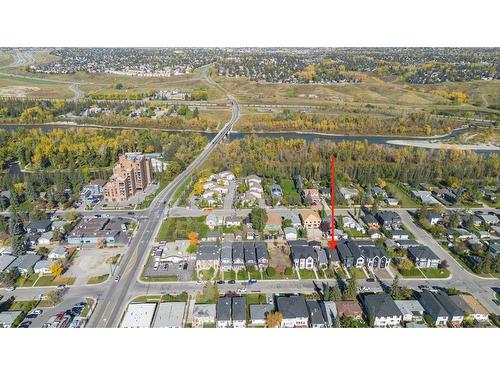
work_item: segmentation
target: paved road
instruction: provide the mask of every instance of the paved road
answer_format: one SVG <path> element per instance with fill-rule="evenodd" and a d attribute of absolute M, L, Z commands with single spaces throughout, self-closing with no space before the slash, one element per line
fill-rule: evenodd
<path fill-rule="evenodd" d="M 399 212 L 402 219 L 402 223 L 413 233 L 417 241 L 429 247 L 441 259 L 445 259 L 448 263 L 451 274 L 451 279 L 446 282 L 442 282 L 442 284 L 459 289 L 468 291 L 474 294 L 479 300 L 488 310 L 500 313 L 499 306 L 494 302 L 495 298 L 493 288 L 494 287 L 500 288 L 500 280 L 491 278 L 484 278 L 474 274 L 465 269 L 444 249 L 440 245 L 433 237 L 433 236 L 423 229 L 415 224 L 408 211 Z"/>
<path fill-rule="evenodd" d="M 239 117 L 239 106 L 234 97 L 228 95 L 233 107 L 232 117 L 196 159 L 163 190 L 155 198 L 148 209 L 143 214 L 149 218 L 140 221 L 139 227 L 131 243 L 128 251 L 116 274 L 121 276 L 120 282 L 112 283 L 104 295 L 89 323 L 90 327 L 118 327 L 122 312 L 126 306 L 128 293 L 134 286 L 140 275 L 142 265 L 150 247 L 161 225 L 162 220 L 168 213 L 168 205 L 174 193 L 186 178 L 190 176 L 192 172 L 204 162 L 210 154 L 231 130 L 233 125 Z"/>

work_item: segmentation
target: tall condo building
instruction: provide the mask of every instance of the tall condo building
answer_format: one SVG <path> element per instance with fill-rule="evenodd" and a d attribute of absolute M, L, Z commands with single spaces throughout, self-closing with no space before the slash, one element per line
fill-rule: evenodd
<path fill-rule="evenodd" d="M 104 196 L 107 201 L 125 201 L 135 194 L 139 190 L 144 190 L 152 182 L 153 176 L 151 161 L 145 157 L 142 153 L 125 153 L 124 155 L 120 155 L 118 163 L 113 169 L 113 174 L 103 188 Z"/>

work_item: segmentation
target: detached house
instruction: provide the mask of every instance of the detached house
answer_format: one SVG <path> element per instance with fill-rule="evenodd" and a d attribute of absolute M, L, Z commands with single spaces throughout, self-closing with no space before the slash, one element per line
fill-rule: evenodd
<path fill-rule="evenodd" d="M 244 328 L 246 324 L 246 305 L 244 297 L 232 297 L 231 313 L 232 327 L 235 328 Z"/>
<path fill-rule="evenodd" d="M 43 233 L 51 231 L 52 223 L 50 220 L 34 220 L 36 221 L 31 221 L 26 228 L 27 233 Z"/>
<path fill-rule="evenodd" d="M 436 295 L 426 290 L 424 290 L 421 294 L 419 301 L 422 306 L 427 314 L 431 317 L 434 322 L 436 326 L 446 326 L 449 319 L 449 315 L 445 308 L 441 304 L 436 297 Z"/>
<path fill-rule="evenodd" d="M 217 328 L 227 328 L 231 327 L 231 308 L 232 302 L 230 297 L 223 297 L 218 300 L 216 307 Z"/>
<path fill-rule="evenodd" d="M 304 296 L 281 296 L 276 298 L 277 310 L 282 313 L 283 317 L 281 324 L 281 327 L 284 328 L 308 327 L 309 323 L 309 313 Z"/>
<path fill-rule="evenodd" d="M 389 229 L 391 228 L 395 229 L 399 229 L 401 225 L 401 217 L 396 212 L 392 211 L 381 211 L 376 214 L 376 217 L 382 227 Z"/>
<path fill-rule="evenodd" d="M 310 326 L 312 328 L 326 328 L 327 326 L 327 321 L 326 321 L 324 316 L 323 315 L 322 310 L 319 304 L 316 300 L 307 300 L 306 303 L 308 309 Z"/>
<path fill-rule="evenodd" d="M 316 253 L 315 249 L 308 245 L 306 246 L 291 246 L 291 256 L 294 267 L 298 269 L 306 269 L 310 270 L 315 269 L 318 259 L 317 253 Z"/>
<path fill-rule="evenodd" d="M 268 268 L 269 264 L 269 258 L 267 248 L 267 246 L 265 242 L 256 242 L 255 245 L 255 250 L 258 268 L 262 270 L 264 270 Z"/>
<path fill-rule="evenodd" d="M 321 204 L 321 200 L 320 195 L 318 189 L 303 189 L 301 193 L 301 197 L 304 203 L 306 202 L 308 198 L 310 198 L 312 205 L 317 205 Z"/>
<path fill-rule="evenodd" d="M 392 298 L 386 293 L 379 293 L 367 295 L 363 298 L 363 302 L 367 319 L 374 327 L 396 327 L 400 325 L 402 318 L 402 314 Z"/>
<path fill-rule="evenodd" d="M 221 271 L 228 271 L 232 269 L 232 248 L 233 246 L 231 242 L 223 242 L 221 248 L 221 256 L 220 265 Z"/>
<path fill-rule="evenodd" d="M 457 326 L 461 324 L 464 318 L 464 311 L 457 306 L 453 301 L 448 294 L 442 291 L 438 291 L 435 296 L 439 303 L 444 307 L 448 314 L 448 322 L 452 325 Z"/>
<path fill-rule="evenodd" d="M 232 256 L 233 268 L 236 272 L 237 271 L 245 269 L 245 263 L 244 254 L 243 243 L 241 242 L 234 242 L 233 245 L 233 251 Z"/>
<path fill-rule="evenodd" d="M 471 295 L 465 294 L 460 295 L 450 296 L 450 297 L 455 304 L 469 316 L 479 322 L 486 322 L 489 318 L 489 314 L 487 310 Z"/>
<path fill-rule="evenodd" d="M 321 219 L 320 217 L 315 211 L 311 210 L 302 210 L 300 215 L 301 215 L 303 226 L 308 229 L 318 229 L 321 223 Z"/>
<path fill-rule="evenodd" d="M 407 250 L 409 259 L 410 258 L 417 268 L 438 268 L 441 260 L 439 258 L 431 249 L 426 246 L 414 246 L 416 247 L 411 247 Z"/>
<path fill-rule="evenodd" d="M 252 242 L 245 242 L 243 243 L 245 262 L 245 266 L 247 269 L 251 267 L 257 267 L 257 261 L 254 243 Z"/>

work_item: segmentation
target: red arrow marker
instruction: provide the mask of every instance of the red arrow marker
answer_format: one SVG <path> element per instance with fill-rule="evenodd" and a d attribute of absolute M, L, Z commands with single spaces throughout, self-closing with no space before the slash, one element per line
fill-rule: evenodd
<path fill-rule="evenodd" d="M 331 157 L 331 239 L 328 243 L 331 251 L 333 252 L 337 244 L 337 242 L 334 238 L 335 228 L 335 221 L 334 217 L 335 203 L 335 157 L 333 154 Z"/>

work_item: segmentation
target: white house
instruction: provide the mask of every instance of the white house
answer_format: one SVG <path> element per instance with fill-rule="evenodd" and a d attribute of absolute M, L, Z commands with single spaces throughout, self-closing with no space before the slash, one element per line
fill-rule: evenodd
<path fill-rule="evenodd" d="M 286 240 L 297 240 L 297 231 L 295 228 L 291 227 L 286 227 L 288 228 L 284 228 L 284 232 Z"/>
<path fill-rule="evenodd" d="M 38 240 L 38 244 L 41 245 L 50 245 L 51 243 L 52 238 L 53 234 L 52 231 L 47 232 L 43 233 L 42 233 Z"/>
<path fill-rule="evenodd" d="M 353 229 L 359 232 L 364 233 L 365 233 L 365 229 L 351 217 L 347 216 L 344 216 L 342 220 L 344 230 L 347 229 Z"/>
<path fill-rule="evenodd" d="M 40 260 L 33 266 L 34 273 L 41 274 L 46 274 L 51 272 L 50 268 L 53 263 L 54 265 L 55 261 L 53 260 Z"/>
<path fill-rule="evenodd" d="M 205 224 L 211 229 L 213 229 L 217 226 L 224 225 L 224 218 L 221 216 L 216 215 L 216 214 L 211 213 L 209 214 L 208 214 L 205 220 Z"/>
<path fill-rule="evenodd" d="M 55 260 L 56 259 L 62 259 L 66 258 L 67 254 L 67 248 L 64 246 L 59 246 L 54 249 L 48 254 L 48 258 L 51 259 Z"/>

